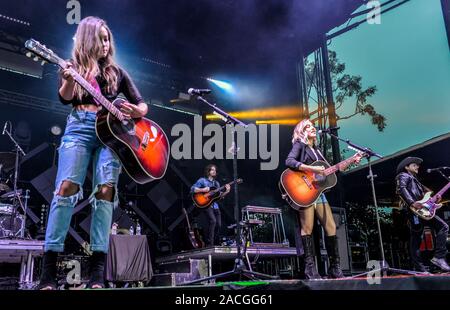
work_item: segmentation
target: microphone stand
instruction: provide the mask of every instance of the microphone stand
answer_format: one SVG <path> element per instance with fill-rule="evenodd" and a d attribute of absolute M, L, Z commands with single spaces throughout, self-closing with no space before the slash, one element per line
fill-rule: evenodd
<path fill-rule="evenodd" d="M 237 254 L 234 266 L 232 270 L 211 276 L 183 283 L 180 285 L 190 285 L 232 275 L 245 276 L 251 279 L 276 279 L 276 277 L 248 270 L 244 262 L 246 255 L 246 249 L 247 237 L 245 234 L 242 238 L 242 232 L 247 227 L 247 223 L 240 221 L 239 218 L 240 211 L 238 197 L 238 185 L 237 181 L 238 177 L 237 162 L 237 135 L 235 126 L 239 125 L 247 128 L 246 124 L 222 110 L 214 104 L 210 103 L 200 95 L 196 95 L 197 99 L 213 109 L 214 113 L 220 117 L 225 123 L 233 126 L 232 133 L 233 137 L 232 142 L 233 164 L 234 196 L 234 213 L 236 224 L 236 234 L 235 239 L 237 250 Z"/>
<path fill-rule="evenodd" d="M 357 278 L 362 276 L 371 275 L 379 275 L 386 276 L 388 271 L 389 272 L 400 274 L 406 274 L 410 275 L 423 274 L 422 272 L 417 272 L 413 271 L 394 268 L 390 268 L 385 259 L 384 249 L 382 236 L 380 222 L 380 218 L 378 209 L 378 205 L 376 195 L 374 179 L 378 176 L 373 174 L 371 159 L 372 157 L 383 158 L 381 155 L 376 153 L 371 149 L 367 147 L 360 146 L 354 143 L 347 139 L 343 139 L 329 132 L 327 132 L 330 136 L 341 141 L 345 143 L 355 150 L 365 153 L 367 156 L 369 174 L 367 176 L 371 185 L 372 197 L 375 209 L 378 236 L 379 238 L 380 252 L 381 256 L 380 267 L 367 272 L 362 273 L 351 277 L 352 278 Z"/>
<path fill-rule="evenodd" d="M 450 182 L 450 177 L 449 177 L 443 173 L 441 169 L 436 170 L 440 173 L 443 178 L 447 180 L 447 182 Z"/>
<path fill-rule="evenodd" d="M 26 156 L 26 154 L 15 139 L 12 137 L 11 130 L 11 124 L 9 131 L 6 128 L 6 123 L 3 133 L 4 134 L 6 133 L 15 146 L 15 154 L 16 152 L 15 161 L 15 168 L 13 186 L 13 193 L 14 191 L 13 200 L 13 207 L 18 205 L 23 209 L 24 214 L 21 225 L 20 232 L 20 237 L 24 239 L 24 235 L 27 207 L 29 195 L 28 197 L 28 189 L 25 197 L 25 207 L 21 200 L 20 195 L 18 192 L 17 185 L 19 173 L 19 159 L 20 155 Z M 11 222 L 10 225 L 12 231 L 13 229 L 13 222 L 16 217 L 17 213 L 17 208 L 14 208 L 14 212 L 11 218 Z M 10 237 L 14 236 L 10 232 Z"/>

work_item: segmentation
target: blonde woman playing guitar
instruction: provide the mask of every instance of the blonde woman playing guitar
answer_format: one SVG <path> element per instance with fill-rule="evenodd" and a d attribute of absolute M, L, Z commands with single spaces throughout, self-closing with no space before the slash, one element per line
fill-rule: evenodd
<path fill-rule="evenodd" d="M 287 198 L 294 196 L 288 194 L 288 189 L 283 186 L 283 175 L 280 185 L 283 195 L 295 209 L 300 210 L 298 211 L 301 228 L 301 237 L 305 254 L 305 275 L 307 279 L 318 279 L 320 277 L 316 269 L 313 253 L 313 242 L 312 235 L 314 220 L 314 216 L 317 216 L 325 231 L 326 236 L 325 241 L 327 251 L 330 263 L 329 274 L 329 278 L 340 278 L 344 277 L 340 266 L 340 261 L 336 231 L 336 225 L 333 218 L 331 209 L 324 194 L 320 194 L 318 199 L 304 206 L 293 205 L 292 200 Z M 286 166 L 293 171 L 299 171 L 314 175 L 316 179 L 327 174 L 327 170 L 325 166 L 312 164 L 321 160 L 328 165 L 324 157 L 316 146 L 317 139 L 316 130 L 310 120 L 306 119 L 298 123 L 294 130 L 292 142 L 293 146 L 286 160 Z M 337 166 L 339 170 L 345 170 L 352 163 L 358 163 L 361 159 L 362 155 L 355 155 L 351 161 L 346 161 Z M 307 184 L 311 189 L 317 185 L 311 183 L 306 178 L 298 180 L 297 186 L 302 182 Z M 291 187 L 295 191 L 295 183 Z"/>

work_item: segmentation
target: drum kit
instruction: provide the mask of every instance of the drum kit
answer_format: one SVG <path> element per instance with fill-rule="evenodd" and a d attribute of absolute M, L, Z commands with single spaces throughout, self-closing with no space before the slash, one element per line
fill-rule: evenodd
<path fill-rule="evenodd" d="M 25 238 L 25 225 L 29 194 L 29 190 L 23 190 L 17 188 L 17 184 L 19 171 L 19 159 L 20 155 L 25 156 L 25 153 L 12 136 L 10 131 L 6 130 L 6 124 L 2 134 L 7 134 L 15 145 L 15 152 L 0 152 L 0 239 L 3 238 Z"/>

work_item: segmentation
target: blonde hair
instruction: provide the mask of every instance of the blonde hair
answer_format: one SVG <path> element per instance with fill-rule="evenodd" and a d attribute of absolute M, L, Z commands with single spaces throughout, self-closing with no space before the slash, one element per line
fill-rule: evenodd
<path fill-rule="evenodd" d="M 292 139 L 292 144 L 293 144 L 297 141 L 304 142 L 302 143 L 308 144 L 308 138 L 305 134 L 305 128 L 308 123 L 311 124 L 312 124 L 310 120 L 308 119 L 304 119 L 301 121 L 295 126 Z M 314 145 L 316 141 L 316 139 L 315 138 L 314 141 Z"/>
<path fill-rule="evenodd" d="M 78 26 L 75 36 L 75 41 L 72 53 L 72 60 L 74 67 L 81 76 L 90 82 L 100 74 L 106 81 L 106 92 L 111 94 L 117 91 L 118 86 L 117 84 L 119 71 L 118 67 L 113 58 L 115 51 L 114 40 L 111 32 L 105 21 L 97 17 L 90 16 L 83 19 Z M 102 55 L 103 46 L 100 37 L 100 31 L 103 26 L 108 33 L 110 44 L 108 55 L 103 60 L 103 65 L 99 66 L 98 61 L 99 55 Z M 77 83 L 75 86 L 75 95 L 80 101 L 86 93 Z"/>

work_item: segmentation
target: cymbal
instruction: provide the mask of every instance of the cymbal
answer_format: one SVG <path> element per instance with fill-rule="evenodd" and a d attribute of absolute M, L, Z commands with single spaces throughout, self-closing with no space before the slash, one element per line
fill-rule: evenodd
<path fill-rule="evenodd" d="M 0 182 L 0 192 L 10 192 L 11 190 L 11 188 L 7 185 L 4 183 Z"/>
<path fill-rule="evenodd" d="M 16 155 L 14 152 L 0 152 L 0 163 L 2 166 L 2 170 L 4 170 L 8 171 L 12 169 L 14 169 L 15 165 Z"/>
<path fill-rule="evenodd" d="M 23 191 L 21 190 L 23 189 L 19 189 L 15 192 L 16 191 L 11 191 L 4 194 L 0 196 L 0 198 L 4 199 L 11 198 L 12 198 L 17 195 L 17 196 L 21 196 Z"/>

